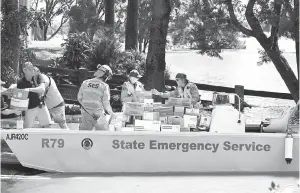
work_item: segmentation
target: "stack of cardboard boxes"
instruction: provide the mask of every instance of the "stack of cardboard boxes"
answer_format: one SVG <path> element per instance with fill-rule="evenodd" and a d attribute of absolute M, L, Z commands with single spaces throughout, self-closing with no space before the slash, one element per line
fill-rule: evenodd
<path fill-rule="evenodd" d="M 124 104 L 123 113 L 122 126 L 121 131 L 145 131 L 168 132 L 193 131 L 203 130 L 207 130 L 210 122 L 210 118 L 209 114 L 202 110 L 196 109 L 191 108 L 191 100 L 183 98 L 171 98 L 164 104 L 158 103 L 154 103 L 153 99 L 144 99 L 144 103 L 136 102 L 129 102 Z"/>

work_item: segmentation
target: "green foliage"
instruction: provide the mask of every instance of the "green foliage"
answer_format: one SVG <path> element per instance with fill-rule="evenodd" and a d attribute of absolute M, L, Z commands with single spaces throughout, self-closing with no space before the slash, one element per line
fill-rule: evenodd
<path fill-rule="evenodd" d="M 278 2 L 282 4 L 282 8 L 280 16 L 280 20 L 279 24 L 278 35 L 280 37 L 285 37 L 295 39 L 294 34 L 293 30 L 294 30 L 295 15 L 295 11 L 293 7 L 293 1 L 291 0 L 282 1 L 284 0 Z M 258 0 L 255 5 L 254 10 L 255 15 L 263 27 L 265 32 L 270 32 L 271 28 L 275 23 L 276 21 L 276 17 L 274 11 L 274 2 L 278 0 Z"/>
<path fill-rule="evenodd" d="M 258 60 L 257 65 L 261 66 L 262 65 L 266 63 L 272 62 L 271 61 L 271 60 L 266 51 L 261 49 L 258 50 L 259 58 L 259 62 Z M 283 53 L 284 50 L 280 50 L 280 52 L 279 50 L 280 54 L 284 54 Z"/>
<path fill-rule="evenodd" d="M 20 50 L 20 54 L 19 63 L 20 68 L 22 68 L 23 64 L 28 61 L 33 62 L 35 59 L 36 61 L 36 56 L 34 52 L 30 49 L 24 47 L 26 46 L 22 46 Z"/>
<path fill-rule="evenodd" d="M 223 3 L 219 1 L 210 1 L 206 0 L 196 1 L 189 0 L 187 1 L 181 1 L 180 8 L 175 10 L 175 11 L 172 15 L 172 21 L 170 30 L 173 41 L 172 43 L 175 45 L 185 45 L 189 44 L 190 48 L 195 49 L 199 49 L 201 54 L 206 54 L 213 57 L 218 57 L 222 59 L 220 55 L 222 49 L 240 49 L 245 47 L 243 42 L 238 39 L 239 35 L 238 31 L 234 27 L 230 22 L 230 18 L 224 7 Z"/>
<path fill-rule="evenodd" d="M 70 33 L 77 33 L 86 32 L 92 41 L 97 30 L 102 29 L 100 30 L 105 30 L 104 27 L 104 22 L 103 18 L 104 14 L 104 0 L 93 0 L 91 1 L 79 1 L 77 5 L 72 6 L 70 10 L 69 15 L 71 19 L 71 24 Z"/>
<path fill-rule="evenodd" d="M 118 54 L 120 49 L 120 45 L 113 39 L 103 38 L 104 39 L 99 39 L 93 42 L 92 44 L 91 59 L 91 63 L 89 67 L 89 69 L 94 70 L 96 69 L 98 63 L 99 64 L 107 64 L 114 65 Z"/>
<path fill-rule="evenodd" d="M 90 70 L 95 70 L 98 64 L 104 65 L 105 64 L 110 65 L 114 73 L 119 74 L 128 74 L 132 69 L 136 69 L 143 73 L 144 73 L 146 64 L 146 58 L 145 54 L 140 52 L 134 51 L 121 51 L 121 46 L 113 39 L 104 38 L 93 41 L 90 40 L 87 34 L 83 32 L 78 34 L 77 33 L 69 34 L 69 36 L 62 45 L 64 47 L 64 51 L 63 56 L 59 62 L 64 65 L 68 66 L 70 68 L 74 69 L 78 69 L 82 67 L 88 68 Z"/>
<path fill-rule="evenodd" d="M 15 84 L 18 79 L 19 79 L 19 75 L 15 73 L 13 69 L 9 66 L 6 66 L 2 65 L 1 68 L 1 80 L 5 82 L 6 82 L 6 86 L 8 87 L 12 84 Z"/>
<path fill-rule="evenodd" d="M 68 14 L 70 10 L 72 5 L 74 4 L 75 0 L 58 0 L 60 1 L 54 0 L 49 0 L 45 1 L 41 0 L 33 0 L 32 2 L 32 6 L 35 5 L 35 12 L 39 13 L 37 16 L 39 21 L 39 25 L 44 31 L 44 40 L 49 40 L 55 36 L 61 29 L 64 24 L 69 20 L 69 16 Z M 59 26 L 55 29 L 51 30 L 51 31 L 49 35 L 51 36 L 47 36 L 51 28 L 53 28 L 53 22 L 57 20 L 58 17 L 60 17 L 59 22 L 60 20 L 60 22 Z M 40 6 L 39 10 L 38 7 L 39 3 L 43 3 L 43 6 Z"/>
<path fill-rule="evenodd" d="M 11 11 L 10 3 L 7 1 L 1 1 L 1 13 L 2 17 L 1 18 L 1 71 L 2 79 L 8 83 L 9 85 L 16 82 L 18 75 L 13 71 L 17 69 L 17 64 L 16 60 L 11 59 L 16 57 L 19 51 L 19 67 L 21 67 L 24 61 L 28 61 L 35 56 L 27 50 L 24 44 L 22 47 L 20 37 L 27 37 L 27 31 L 29 27 L 34 26 L 39 17 L 39 13 L 26 9 L 26 7 L 20 7 L 20 10 Z"/>
<path fill-rule="evenodd" d="M 63 44 L 60 45 L 65 49 L 63 50 L 65 50 L 60 62 L 61 63 L 69 67 L 69 68 L 78 69 L 81 67 L 88 67 L 89 63 L 90 63 L 89 58 L 91 54 L 91 42 L 87 34 L 83 32 L 84 33 L 74 33 L 70 34 Z"/>

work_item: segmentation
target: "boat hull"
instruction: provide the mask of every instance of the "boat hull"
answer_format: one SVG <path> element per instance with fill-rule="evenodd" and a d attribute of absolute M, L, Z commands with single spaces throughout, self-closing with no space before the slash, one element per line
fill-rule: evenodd
<path fill-rule="evenodd" d="M 164 173 L 173 172 L 199 173 L 216 172 L 299 172 L 299 135 L 294 135 L 293 159 L 291 164 L 286 164 L 284 148 L 286 134 L 280 134 L 251 133 L 239 134 L 222 134 L 202 132 L 198 133 L 183 132 L 179 133 L 132 132 L 81 131 L 68 131 L 57 129 L 27 129 L 23 130 L 12 130 L 2 131 L 2 136 L 5 140 L 12 151 L 23 166 L 49 172 L 82 173 L 153 173 L 160 172 Z"/>

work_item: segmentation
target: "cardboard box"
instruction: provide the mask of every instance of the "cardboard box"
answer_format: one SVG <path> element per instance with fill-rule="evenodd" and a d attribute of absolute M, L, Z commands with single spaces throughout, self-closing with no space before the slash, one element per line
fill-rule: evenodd
<path fill-rule="evenodd" d="M 174 116 L 181 116 L 182 117 L 183 116 L 185 111 L 185 107 L 174 107 Z"/>
<path fill-rule="evenodd" d="M 186 108 L 185 111 L 186 116 L 187 115 L 191 115 L 200 116 L 200 110 L 199 109 L 191 108 Z"/>
<path fill-rule="evenodd" d="M 28 109 L 29 100 L 28 97 L 29 92 L 28 92 L 23 89 L 14 89 L 13 95 L 11 99 L 10 106 L 11 109 L 26 110 Z"/>
<path fill-rule="evenodd" d="M 184 115 L 183 120 L 184 118 L 184 127 L 187 128 L 196 128 L 197 126 L 197 116 L 189 115 Z"/>
<path fill-rule="evenodd" d="M 159 117 L 159 119 L 162 125 L 163 124 L 167 124 L 168 122 L 168 117 Z"/>
<path fill-rule="evenodd" d="M 207 115 L 204 115 L 204 114 L 200 116 L 199 126 L 209 127 L 210 125 L 211 120 L 211 116 Z"/>
<path fill-rule="evenodd" d="M 190 132 L 192 130 L 189 128 L 180 128 L 180 132 Z"/>
<path fill-rule="evenodd" d="M 17 99 L 13 97 L 11 98 L 10 107 L 11 109 L 26 110 L 28 109 L 29 99 L 21 100 L 23 99 Z"/>
<path fill-rule="evenodd" d="M 160 120 L 159 117 L 159 112 L 144 112 L 143 119 L 144 120 L 159 121 Z"/>
<path fill-rule="evenodd" d="M 154 103 L 154 100 L 152 99 L 144 99 L 144 103 L 145 107 L 148 106 L 153 107 Z"/>
<path fill-rule="evenodd" d="M 182 117 L 174 116 L 168 116 L 168 120 L 167 123 L 171 125 L 180 125 L 180 128 L 183 128 L 184 126 L 184 121 Z"/>
<path fill-rule="evenodd" d="M 115 128 L 115 126 L 113 125 L 109 125 L 109 131 L 116 131 Z"/>
<path fill-rule="evenodd" d="M 137 116 L 143 116 L 144 110 L 144 103 L 130 102 L 126 102 L 124 105 L 124 115 Z"/>
<path fill-rule="evenodd" d="M 135 128 L 133 127 L 122 127 L 121 129 L 122 133 L 124 130 L 124 132 L 128 131 L 131 132 L 135 131 Z"/>
<path fill-rule="evenodd" d="M 145 99 L 152 99 L 152 92 L 150 91 L 136 91 L 135 93 L 138 99 L 138 102 L 143 103 Z"/>
<path fill-rule="evenodd" d="M 153 105 L 154 108 L 157 108 L 163 105 L 162 104 L 161 102 L 154 102 Z"/>
<path fill-rule="evenodd" d="M 160 130 L 160 125 L 161 125 L 160 121 L 156 121 L 142 120 L 136 120 L 135 123 L 135 130 L 138 131 L 155 131 L 159 132 Z"/>
<path fill-rule="evenodd" d="M 183 107 L 191 107 L 191 99 L 187 98 L 178 98 L 170 97 L 166 103 L 168 106 Z"/>
<path fill-rule="evenodd" d="M 180 125 L 161 125 L 161 132 L 180 132 Z"/>
<path fill-rule="evenodd" d="M 144 111 L 151 112 L 153 112 L 153 106 L 154 102 L 153 99 L 144 99 Z"/>
<path fill-rule="evenodd" d="M 159 112 L 159 116 L 161 117 L 164 117 L 174 115 L 173 108 L 174 107 L 168 106 L 161 106 L 156 108 L 155 109 L 154 107 L 153 112 Z"/>
<path fill-rule="evenodd" d="M 29 92 L 24 90 L 25 89 L 14 89 L 13 96 L 13 98 L 23 100 L 28 99 L 28 96 Z"/>

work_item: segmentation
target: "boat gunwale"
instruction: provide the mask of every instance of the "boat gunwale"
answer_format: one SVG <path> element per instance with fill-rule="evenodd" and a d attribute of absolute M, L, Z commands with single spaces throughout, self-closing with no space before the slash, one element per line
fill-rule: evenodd
<path fill-rule="evenodd" d="M 186 137 L 207 136 L 220 136 L 243 137 L 254 137 L 281 138 L 286 137 L 287 133 L 251 133 L 253 132 L 245 133 L 226 133 L 204 132 L 206 131 L 200 132 L 166 132 L 144 131 L 98 131 L 92 130 L 94 131 L 78 130 L 63 130 L 59 128 L 30 128 L 26 129 L 20 130 L 13 129 L 15 130 L 1 130 L 1 139 L 5 134 L 14 133 L 26 133 L 36 135 L 44 134 L 47 135 L 63 135 L 67 134 L 84 135 L 93 135 L 116 136 L 159 136 L 182 137 Z M 295 138 L 299 138 L 299 134 L 293 134 L 294 139 Z"/>

